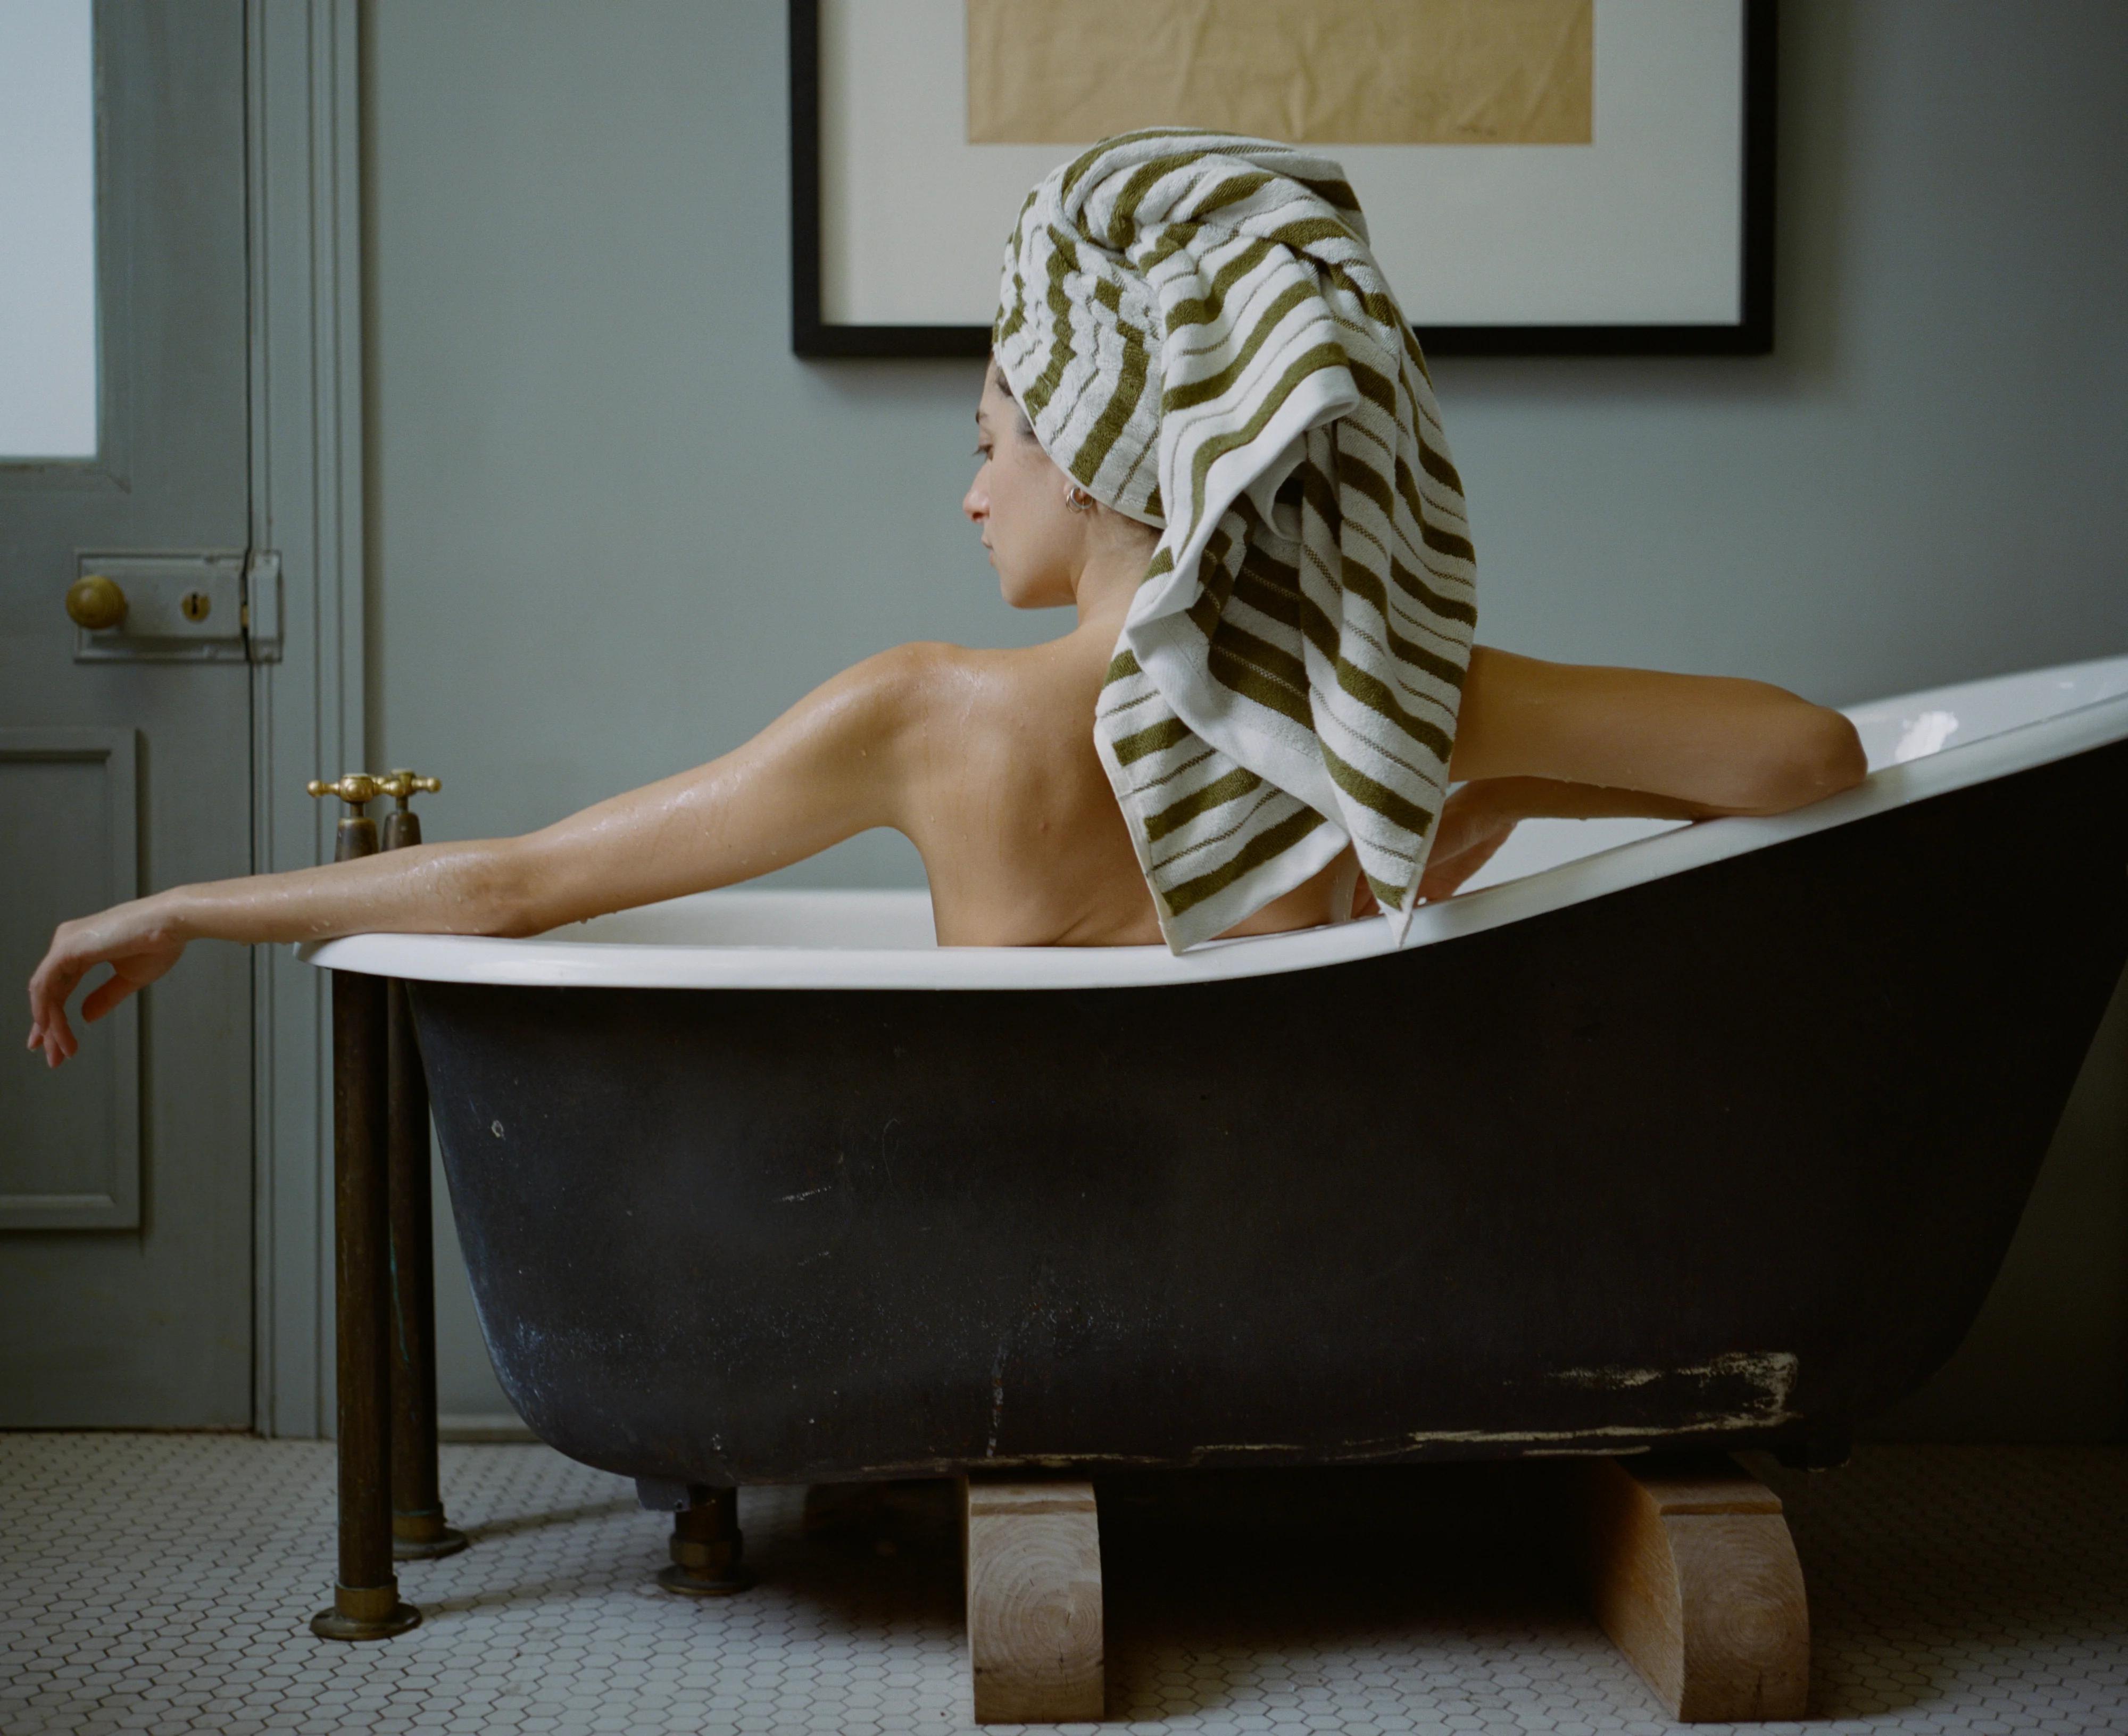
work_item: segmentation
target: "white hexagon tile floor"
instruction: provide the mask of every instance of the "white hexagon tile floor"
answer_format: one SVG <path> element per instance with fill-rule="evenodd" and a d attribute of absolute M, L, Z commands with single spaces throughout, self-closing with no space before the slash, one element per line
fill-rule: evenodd
<path fill-rule="evenodd" d="M 631 1485 L 530 1445 L 447 1446 L 443 1457 L 447 1508 L 476 1541 L 458 1558 L 406 1567 L 401 1587 L 426 1613 L 418 1629 L 382 1645 L 333 1645 L 306 1631 L 331 1577 L 332 1449 L 320 1444 L 174 1434 L 10 1434 L 0 1436 L 0 1730 L 88 1736 L 111 1731 L 541 1733 L 774 1732 L 861 1736 L 962 1729 L 969 1715 L 953 1537 L 935 1516 L 874 1514 L 868 1534 L 804 1532 L 799 1489 L 742 1491 L 740 1518 L 762 1583 L 737 1598 L 695 1602 L 657 1590 L 664 1527 L 634 1506 Z M 1068 1729 L 1370 1736 L 1409 1731 L 1623 1736 L 1672 1729 L 1575 1600 L 1545 1549 L 1503 1522 L 1525 1485 L 1456 1480 L 1454 1467 L 1273 1485 L 1199 1479 L 1179 1503 L 1138 1483 L 1103 1491 L 1111 1720 Z M 1811 1724 L 1760 1731 L 2128 1732 L 2128 1453 L 2116 1448 L 1874 1448 L 1839 1472 L 1803 1475 L 1750 1460 L 1786 1500 L 1810 1591 L 1814 1634 Z M 1267 1486 L 1306 1498 L 1266 1503 Z"/>

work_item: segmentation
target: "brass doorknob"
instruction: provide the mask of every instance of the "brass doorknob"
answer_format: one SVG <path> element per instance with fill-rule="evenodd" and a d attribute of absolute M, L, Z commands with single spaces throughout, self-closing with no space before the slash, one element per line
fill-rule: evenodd
<path fill-rule="evenodd" d="M 121 587 L 111 578 L 97 573 L 82 576 L 69 587 L 65 597 L 66 612 L 77 625 L 92 631 L 110 629 L 121 623 L 126 614 L 129 602 Z"/>

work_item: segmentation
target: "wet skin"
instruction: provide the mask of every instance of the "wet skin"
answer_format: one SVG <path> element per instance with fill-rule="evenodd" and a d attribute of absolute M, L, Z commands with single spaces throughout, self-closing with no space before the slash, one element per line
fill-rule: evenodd
<path fill-rule="evenodd" d="M 172 889 L 62 925 L 30 982 L 30 1044 L 56 1067 L 78 1049 L 66 1003 L 93 970 L 111 967 L 79 1006 L 89 1022 L 172 968 L 192 939 L 285 943 L 370 930 L 530 935 L 572 920 L 753 878 L 877 825 L 901 830 L 924 857 L 942 944 L 1156 944 L 1158 923 L 1123 818 L 1092 744 L 1095 701 L 1157 533 L 1099 504 L 1075 511 L 1068 478 L 1044 453 L 992 367 L 976 411 L 979 467 L 962 503 L 1014 607 L 1073 609 L 1076 623 L 1061 637 L 1026 649 L 980 650 L 936 643 L 904 645 L 863 661 L 816 689 L 748 742 L 701 767 L 620 795 L 523 837 L 422 845 L 351 863 Z M 1460 782 L 1441 815 L 1419 894 L 1445 898 L 1482 866 L 1522 817 L 1641 816 L 1684 819 L 1784 811 L 1857 783 L 1867 771 L 1855 731 L 1839 713 L 1759 681 L 1545 662 L 1482 646 L 1475 649 L 1461 700 L 1450 775 Z M 1237 927 L 1237 935 L 1281 931 L 1332 920 L 1351 881 L 1349 856 Z"/>

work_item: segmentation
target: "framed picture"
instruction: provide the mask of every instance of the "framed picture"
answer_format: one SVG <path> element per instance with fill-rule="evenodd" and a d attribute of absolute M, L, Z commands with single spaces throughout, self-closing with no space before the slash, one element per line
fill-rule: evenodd
<path fill-rule="evenodd" d="M 1771 350 L 1775 0 L 790 0 L 794 350 L 805 357 L 985 355 L 1004 246 L 1027 189 L 1099 137 L 1144 124 L 1188 124 L 1287 139 L 1340 160 L 1366 212 L 1373 247 L 1427 351 L 1438 354 L 1755 354 Z"/>

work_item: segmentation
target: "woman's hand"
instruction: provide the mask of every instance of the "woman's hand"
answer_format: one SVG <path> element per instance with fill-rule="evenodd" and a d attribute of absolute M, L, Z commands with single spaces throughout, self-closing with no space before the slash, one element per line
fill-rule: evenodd
<path fill-rule="evenodd" d="M 1506 779 L 1469 782 L 1450 792 L 1436 823 L 1433 844 L 1417 892 L 1419 900 L 1438 901 L 1450 897 L 1497 852 L 1524 814 L 1518 806 L 1504 798 Z M 1355 920 L 1378 915 L 1381 909 L 1365 875 L 1356 878 L 1351 915 Z"/>
<path fill-rule="evenodd" d="M 98 964 L 110 964 L 112 973 L 88 992 L 79 1010 L 86 1023 L 99 1020 L 137 990 L 164 975 L 178 961 L 186 942 L 172 931 L 164 906 L 152 897 L 115 906 L 93 916 L 61 924 L 28 985 L 32 1021 L 26 1047 L 44 1051 L 49 1066 L 56 1068 L 78 1051 L 78 1043 L 68 1021 L 66 1002 L 84 977 Z"/>
<path fill-rule="evenodd" d="M 1503 798 L 1499 780 L 1477 780 L 1465 783 L 1449 792 L 1436 824 L 1433 842 L 1418 887 L 1418 897 L 1431 902 L 1450 897 L 1502 847 L 1522 816 L 1518 809 Z"/>

